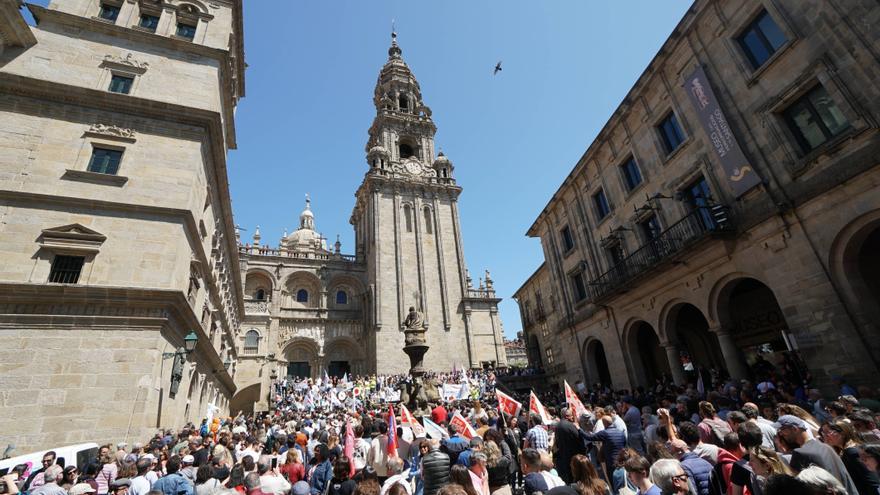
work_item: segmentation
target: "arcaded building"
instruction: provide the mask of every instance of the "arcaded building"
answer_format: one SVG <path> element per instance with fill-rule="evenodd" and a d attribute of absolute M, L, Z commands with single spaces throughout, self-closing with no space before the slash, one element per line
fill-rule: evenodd
<path fill-rule="evenodd" d="M 27 4 L 37 24 L 28 27 L 15 0 L 0 0 L 0 346 L 3 350 L 0 362 L 0 444 L 16 444 L 17 453 L 89 441 L 108 442 L 148 438 L 159 427 L 177 427 L 205 416 L 209 408 L 224 415 L 235 390 L 236 335 L 244 307 L 226 172 L 227 150 L 235 147 L 234 108 L 244 92 L 241 0 L 70 0 L 50 2 L 48 8 Z"/>
<path fill-rule="evenodd" d="M 443 371 L 457 368 L 501 367 L 506 365 L 502 326 L 497 307 L 499 300 L 488 271 L 475 286 L 465 266 L 458 199 L 462 189 L 455 180 L 453 162 L 435 149 L 434 136 L 436 129 L 430 108 L 424 103 L 417 80 L 404 60 L 394 34 L 387 61 L 381 69 L 374 92 L 375 119 L 369 129 L 366 147 L 366 169 L 350 218 L 355 234 L 354 254 L 344 255 L 338 242 L 330 250 L 316 228 L 316 220 L 308 204 L 299 218 L 299 228 L 289 234 L 285 233 L 277 245 L 267 246 L 261 235 L 241 247 L 241 274 L 245 290 L 245 315 L 239 343 L 242 359 L 237 382 L 242 390 L 233 407 L 259 401 L 258 407 L 265 407 L 265 394 L 272 376 L 307 376 L 406 373 L 410 362 L 402 350 L 404 339 L 402 324 L 411 306 L 423 314 L 429 348 L 424 361 L 426 368 Z"/>
<path fill-rule="evenodd" d="M 834 376 L 875 385 L 880 359 L 880 183 L 878 119 L 880 115 L 880 41 L 870 20 L 880 18 L 880 6 L 871 1 L 830 2 L 811 0 L 724 2 L 696 0 L 526 233 L 541 240 L 545 261 L 517 292 L 530 356 L 554 380 L 601 382 L 621 388 L 650 384 L 665 374 L 678 382 L 694 379 L 695 370 L 716 368 L 740 379 L 755 375 L 751 366 L 759 356 L 775 364 L 796 357 L 820 387 L 829 388 Z"/>

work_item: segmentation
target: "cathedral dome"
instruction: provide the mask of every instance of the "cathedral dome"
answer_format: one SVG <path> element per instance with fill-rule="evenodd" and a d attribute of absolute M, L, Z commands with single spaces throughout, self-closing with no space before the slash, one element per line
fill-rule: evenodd
<path fill-rule="evenodd" d="M 321 235 L 315 231 L 314 215 L 310 208 L 310 200 L 307 194 L 306 199 L 306 206 L 300 215 L 300 227 L 287 237 L 287 246 L 289 250 L 295 252 L 323 250 L 323 239 Z"/>
<path fill-rule="evenodd" d="M 436 159 L 434 160 L 434 164 L 435 166 L 446 165 L 451 165 L 451 161 L 447 158 L 441 150 Z"/>

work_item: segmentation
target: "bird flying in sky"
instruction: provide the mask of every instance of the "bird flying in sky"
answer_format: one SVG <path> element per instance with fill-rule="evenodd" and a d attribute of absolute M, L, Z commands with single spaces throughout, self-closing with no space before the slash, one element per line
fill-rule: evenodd
<path fill-rule="evenodd" d="M 502 62 L 499 60 L 495 67 L 494 66 L 493 77 L 495 74 L 496 76 L 498 72 L 502 71 L 502 66 L 501 68 Z"/>

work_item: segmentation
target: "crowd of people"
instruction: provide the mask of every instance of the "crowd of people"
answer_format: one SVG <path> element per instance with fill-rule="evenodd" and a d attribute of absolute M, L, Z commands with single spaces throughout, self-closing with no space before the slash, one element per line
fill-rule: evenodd
<path fill-rule="evenodd" d="M 877 426 L 880 403 L 871 389 L 837 382 L 839 393 L 829 398 L 763 363 L 755 381 L 734 381 L 712 373 L 679 387 L 661 378 L 652 389 L 616 390 L 600 385 L 570 389 L 570 393 L 517 394 L 507 389 L 492 370 L 448 373 L 428 376 L 439 391 L 419 417 L 400 404 L 398 390 L 410 380 L 407 376 L 326 378 L 315 380 L 282 379 L 274 383 L 269 411 L 223 418 L 209 417 L 175 431 L 161 430 L 145 443 L 102 445 L 95 459 L 78 466 L 58 466 L 52 452 L 46 453 L 39 470 L 18 466 L 1 479 L 0 490 L 10 494 L 49 495 L 656 495 L 667 494 L 730 495 L 829 494 L 873 495 L 879 493 L 880 435 Z"/>

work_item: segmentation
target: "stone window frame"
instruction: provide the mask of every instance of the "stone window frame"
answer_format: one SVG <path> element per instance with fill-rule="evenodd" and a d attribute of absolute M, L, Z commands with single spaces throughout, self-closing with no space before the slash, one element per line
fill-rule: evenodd
<path fill-rule="evenodd" d="M 134 16 L 134 24 L 130 27 L 133 29 L 152 34 L 160 34 L 159 30 L 162 26 L 163 19 L 163 15 L 169 5 L 161 0 L 156 0 L 152 5 L 144 0 L 137 0 L 136 3 L 137 8 L 136 15 Z M 157 17 L 159 19 L 155 30 L 150 30 L 141 26 L 140 23 L 143 15 L 149 15 Z"/>
<path fill-rule="evenodd" d="M 794 45 L 798 43 L 801 37 L 785 11 L 774 2 L 765 0 L 755 3 L 743 18 L 736 22 L 736 28 L 730 36 L 724 38 L 724 42 L 732 56 L 733 61 L 744 78 L 747 87 L 751 87 L 757 83 L 763 73 L 776 64 Z M 757 18 L 762 12 L 766 12 L 776 23 L 787 39 L 760 67 L 754 68 L 751 62 L 740 45 L 739 38 L 743 33 Z"/>
<path fill-rule="evenodd" d="M 591 205 L 591 209 L 596 219 L 595 229 L 597 229 L 606 221 L 614 215 L 615 208 L 610 199 L 604 184 L 600 184 L 589 191 L 589 204 Z M 596 197 L 601 192 L 604 196 L 608 211 L 604 216 L 599 216 L 599 212 L 595 201 Z"/>
<path fill-rule="evenodd" d="M 124 13 L 123 8 L 125 0 L 98 0 L 93 4 L 94 14 L 91 18 L 96 21 L 114 26 L 120 22 Z M 102 10 L 104 4 L 110 5 L 119 8 L 120 11 L 115 20 L 111 21 L 100 16 L 101 8 Z"/>
<path fill-rule="evenodd" d="M 415 223 L 417 219 L 415 204 L 409 201 L 404 201 L 400 203 L 401 215 L 401 220 L 400 231 L 406 234 L 415 233 Z"/>
<path fill-rule="evenodd" d="M 675 198 L 682 197 L 684 193 L 701 175 L 708 185 L 712 195 L 712 199 L 719 203 L 729 204 L 730 197 L 726 194 L 727 190 L 722 188 L 714 172 L 714 168 L 705 155 L 703 155 L 692 164 L 686 171 L 673 181 L 671 189 L 675 192 Z M 679 221 L 691 212 L 688 208 L 686 201 L 676 201 L 680 215 L 675 221 L 669 221 L 669 225 Z"/>
<path fill-rule="evenodd" d="M 207 6 L 197 0 L 183 0 L 174 5 L 164 5 L 173 9 L 174 15 L 169 27 L 169 35 L 171 38 L 197 44 L 203 44 L 207 29 L 207 24 L 215 17 L 208 13 Z M 191 25 L 195 27 L 195 31 L 192 39 L 177 35 L 177 26 L 181 23 Z M 195 12 L 187 12 L 185 6 L 192 6 Z"/>
<path fill-rule="evenodd" d="M 622 188 L 625 194 L 625 199 L 628 200 L 636 193 L 645 187 L 646 182 L 648 181 L 644 171 L 641 167 L 639 160 L 634 152 L 629 153 L 624 155 L 623 159 L 617 162 L 616 168 L 618 172 L 618 176 L 620 180 Z M 634 164 L 640 176 L 641 180 L 638 184 L 631 188 L 629 186 L 624 169 L 624 166 L 631 160 Z"/>
<path fill-rule="evenodd" d="M 242 334 L 242 355 L 254 355 L 260 353 L 260 345 L 263 338 L 261 333 L 258 328 L 252 327 L 247 329 L 247 331 Z M 248 335 L 253 335 L 251 334 L 256 334 L 256 347 L 248 346 L 248 340 L 247 342 Z M 245 352 L 245 348 L 249 351 L 253 350 L 253 352 Z"/>
<path fill-rule="evenodd" d="M 85 258 L 76 285 L 88 285 L 91 277 L 95 259 L 107 237 L 100 233 L 77 223 L 43 229 L 37 240 L 38 247 L 36 255 L 37 263 L 49 265 L 46 271 L 46 278 L 40 282 L 49 283 L 48 278 L 51 271 L 51 266 L 56 256 L 60 255 L 67 256 L 79 256 Z M 33 278 L 38 270 L 33 270 L 30 282 L 37 282 Z"/>
<path fill-rule="evenodd" d="M 578 264 L 577 266 L 566 273 L 566 277 L 571 287 L 572 300 L 575 307 L 579 307 L 587 302 L 590 298 L 590 293 L 588 285 L 587 274 L 582 264 Z M 579 299 L 576 288 L 575 277 L 579 277 L 584 287 L 584 297 Z"/>
<path fill-rule="evenodd" d="M 861 109 L 852 93 L 837 73 L 838 69 L 832 61 L 823 55 L 801 73 L 786 87 L 760 107 L 756 112 L 766 124 L 770 135 L 779 145 L 785 156 L 784 163 L 787 170 L 794 180 L 807 171 L 823 157 L 834 155 L 851 139 L 871 129 L 876 129 L 879 125 L 870 115 Z M 849 122 L 849 129 L 832 138 L 808 152 L 803 152 L 785 118 L 783 111 L 818 85 L 822 85 Z"/>
<path fill-rule="evenodd" d="M 127 146 L 136 143 L 136 135 L 133 130 L 112 125 L 94 124 L 82 134 L 83 141 L 72 168 L 67 168 L 61 178 L 67 180 L 72 180 L 121 187 L 127 183 L 129 178 L 122 174 L 126 158 Z M 88 167 L 94 148 L 101 148 L 121 151 L 122 155 L 117 173 L 113 175 L 89 171 Z"/>
<path fill-rule="evenodd" d="M 421 204 L 421 214 L 424 225 L 424 229 L 423 230 L 425 235 L 434 235 L 436 228 L 434 220 L 434 210 L 430 204 Z"/>
<path fill-rule="evenodd" d="M 145 62 L 140 62 L 133 58 L 132 53 L 129 52 L 126 57 L 116 57 L 112 55 L 106 55 L 99 66 L 102 70 L 99 75 L 96 88 L 106 92 L 110 92 L 109 87 L 113 76 L 129 77 L 133 79 L 131 88 L 128 93 L 113 93 L 128 96 L 137 96 L 141 78 L 149 68 L 149 64 Z"/>
<path fill-rule="evenodd" d="M 651 128 L 654 142 L 663 165 L 670 163 L 676 157 L 682 153 L 685 148 L 693 141 L 693 133 L 690 127 L 682 117 L 683 113 L 679 110 L 675 104 L 670 104 L 665 110 L 659 113 L 659 117 L 654 118 L 651 124 Z M 662 123 L 670 114 L 674 115 L 680 131 L 684 134 L 683 139 L 675 149 L 667 151 L 666 145 L 661 128 Z"/>
<path fill-rule="evenodd" d="M 568 223 L 566 223 L 558 230 L 560 237 L 563 258 L 566 258 L 574 252 L 577 245 L 574 232 L 573 231 Z M 565 233 L 566 229 L 568 232 L 568 236 L 571 242 L 571 245 L 567 247 L 565 245 Z"/>

